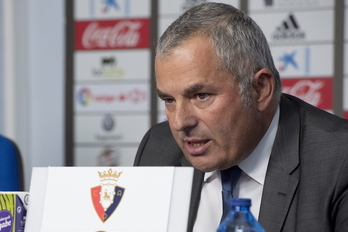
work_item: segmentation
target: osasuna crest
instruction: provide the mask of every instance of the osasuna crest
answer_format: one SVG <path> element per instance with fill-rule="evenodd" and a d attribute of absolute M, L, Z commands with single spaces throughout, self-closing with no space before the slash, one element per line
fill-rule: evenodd
<path fill-rule="evenodd" d="M 122 173 L 122 172 L 113 171 L 110 167 L 109 171 L 99 172 L 100 181 L 101 185 L 91 188 L 91 195 L 93 204 L 96 211 L 98 215 L 102 222 L 105 222 L 112 214 L 115 210 L 119 204 L 124 194 L 125 188 L 117 186 L 117 182 Z"/>

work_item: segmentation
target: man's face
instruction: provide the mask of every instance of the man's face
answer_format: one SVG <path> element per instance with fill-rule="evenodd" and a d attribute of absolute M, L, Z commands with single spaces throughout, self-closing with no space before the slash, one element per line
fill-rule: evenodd
<path fill-rule="evenodd" d="M 258 114 L 256 106 L 243 110 L 238 86 L 233 79 L 232 75 L 219 67 L 211 45 L 207 39 L 196 37 L 184 42 L 181 46 L 174 49 L 169 56 L 164 59 L 156 59 L 156 78 L 159 97 L 165 102 L 167 116 L 172 133 L 176 141 L 183 151 L 186 158 L 191 162 L 194 167 L 203 171 L 211 171 L 217 169 L 225 169 L 238 163 L 249 155 L 256 146 L 260 138 L 258 122 Z"/>

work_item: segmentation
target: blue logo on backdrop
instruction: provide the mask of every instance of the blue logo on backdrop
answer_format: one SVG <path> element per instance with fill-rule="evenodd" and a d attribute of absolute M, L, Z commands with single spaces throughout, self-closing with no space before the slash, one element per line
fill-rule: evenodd
<path fill-rule="evenodd" d="M 103 0 L 104 4 L 105 4 L 105 8 L 103 10 L 104 12 L 108 12 L 110 8 L 116 8 L 114 9 L 119 10 L 119 6 L 116 2 L 116 0 Z"/>
<path fill-rule="evenodd" d="M 115 14 L 115 13 L 119 15 L 120 14 L 123 16 L 129 16 L 130 12 L 130 0 L 126 0 L 122 1 L 118 0 L 89 0 L 89 6 L 90 16 L 93 17 L 101 13 L 101 14 L 113 16 L 111 15 Z"/>
<path fill-rule="evenodd" d="M 288 65 L 292 66 L 296 69 L 298 69 L 298 65 L 296 61 L 295 60 L 296 51 L 294 51 L 290 54 L 286 53 L 281 57 L 279 59 L 283 64 L 283 66 L 279 68 L 281 72 L 282 71 L 286 71 L 288 66 Z"/>
<path fill-rule="evenodd" d="M 304 49 L 298 49 L 291 52 L 284 52 L 283 55 L 278 57 L 279 65 L 278 63 L 277 67 L 280 72 L 286 72 L 287 70 L 292 68 L 298 71 L 300 71 L 307 75 L 310 73 L 310 48 L 308 47 L 304 47 Z M 298 54 L 300 57 L 304 57 L 302 59 L 297 56 Z"/>

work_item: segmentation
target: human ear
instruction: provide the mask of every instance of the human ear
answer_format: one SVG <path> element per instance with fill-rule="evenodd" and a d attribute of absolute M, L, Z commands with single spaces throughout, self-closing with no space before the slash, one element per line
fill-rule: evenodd
<path fill-rule="evenodd" d="M 269 69 L 265 68 L 263 68 L 254 74 L 253 81 L 253 88 L 255 92 L 256 97 L 256 101 L 259 112 L 262 112 L 266 110 L 270 105 L 272 101 L 274 95 L 275 83 L 273 74 Z"/>

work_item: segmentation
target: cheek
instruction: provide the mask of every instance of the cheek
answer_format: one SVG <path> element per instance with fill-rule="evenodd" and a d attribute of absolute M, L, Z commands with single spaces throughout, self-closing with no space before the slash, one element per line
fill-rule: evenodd
<path fill-rule="evenodd" d="M 181 138 L 180 140 L 180 137 L 179 132 L 173 129 L 172 128 L 172 127 L 169 122 L 170 129 L 171 128 L 171 132 L 175 140 L 181 149 L 183 146 L 183 142 Z"/>
<path fill-rule="evenodd" d="M 245 135 L 250 129 L 250 115 L 241 110 L 237 109 L 238 110 L 233 110 L 230 108 L 219 114 L 215 118 L 214 122 L 210 122 L 217 137 L 222 143 L 224 143 L 223 147 L 233 146 L 237 145 L 245 139 Z"/>

